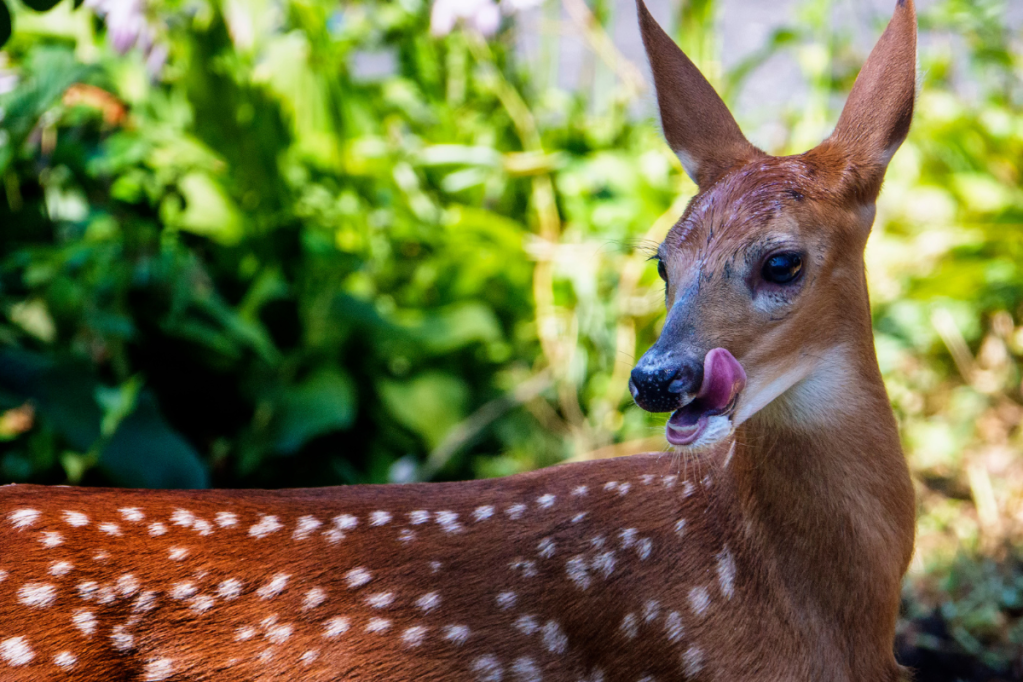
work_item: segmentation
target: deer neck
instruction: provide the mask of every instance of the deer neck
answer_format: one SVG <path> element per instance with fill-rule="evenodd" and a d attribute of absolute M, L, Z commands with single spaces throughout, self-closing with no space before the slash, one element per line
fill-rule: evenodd
<path fill-rule="evenodd" d="M 833 642 L 854 671 L 872 663 L 856 659 L 855 652 L 891 650 L 902 577 L 912 553 L 914 526 L 914 497 L 895 422 L 880 375 L 868 326 L 865 343 L 832 349 L 805 378 L 738 428 L 729 478 L 745 523 L 751 549 L 767 558 L 768 570 L 803 616 L 808 627 L 839 624 L 841 635 Z M 892 665 L 890 661 L 874 661 L 878 665 Z"/>

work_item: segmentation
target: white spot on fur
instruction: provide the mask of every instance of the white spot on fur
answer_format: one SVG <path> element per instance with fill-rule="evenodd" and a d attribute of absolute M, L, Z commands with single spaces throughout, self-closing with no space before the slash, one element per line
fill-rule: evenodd
<path fill-rule="evenodd" d="M 717 570 L 722 593 L 729 599 L 733 596 L 736 567 L 733 556 L 726 547 L 718 556 Z"/>
<path fill-rule="evenodd" d="M 666 475 L 662 477 L 662 483 L 664 487 L 669 488 L 674 487 L 677 482 L 677 475 Z"/>
<path fill-rule="evenodd" d="M 22 530 L 34 526 L 38 520 L 41 514 L 38 510 L 32 509 L 20 509 L 12 511 L 8 514 L 8 518 L 15 529 Z M 6 640 L 10 642 L 15 640 Z"/>
<path fill-rule="evenodd" d="M 46 608 L 53 602 L 56 597 L 56 586 L 46 583 L 29 583 L 22 586 L 18 591 L 18 599 L 21 604 L 35 608 Z"/>
<path fill-rule="evenodd" d="M 101 585 L 97 591 L 97 602 L 100 604 L 108 604 L 114 602 L 116 599 L 116 593 L 111 585 Z"/>
<path fill-rule="evenodd" d="M 652 540 L 648 538 L 641 538 L 637 544 L 636 550 L 638 555 L 641 560 L 646 560 L 650 555 L 652 551 Z"/>
<path fill-rule="evenodd" d="M 496 598 L 496 603 L 502 610 L 506 610 L 514 606 L 518 596 L 513 592 L 508 591 L 508 592 L 499 593 Z"/>
<path fill-rule="evenodd" d="M 75 612 L 72 617 L 72 622 L 81 632 L 87 636 L 91 636 L 95 631 L 97 623 L 95 616 L 91 611 L 82 609 Z"/>
<path fill-rule="evenodd" d="M 257 590 L 257 595 L 262 599 L 267 600 L 276 597 L 284 591 L 288 583 L 290 576 L 284 573 L 278 573 L 266 584 Z"/>
<path fill-rule="evenodd" d="M 88 524 L 89 520 L 88 516 L 83 513 L 75 511 L 64 511 L 63 516 L 65 522 L 74 527 L 82 527 Z"/>
<path fill-rule="evenodd" d="M 478 522 L 486 520 L 492 517 L 494 513 L 494 507 L 491 505 L 485 505 L 476 508 L 473 513 L 474 520 Z"/>
<path fill-rule="evenodd" d="M 154 522 L 149 525 L 149 535 L 155 537 L 161 536 L 167 533 L 167 528 L 165 524 L 158 522 Z"/>
<path fill-rule="evenodd" d="M 198 614 L 204 613 L 210 609 L 215 605 L 215 599 L 208 595 L 199 595 L 190 600 L 190 609 L 194 612 Z"/>
<path fill-rule="evenodd" d="M 645 474 L 640 476 L 641 482 L 645 485 L 651 485 L 655 481 L 657 477 L 651 474 Z"/>
<path fill-rule="evenodd" d="M 608 551 L 595 555 L 591 563 L 591 567 L 601 573 L 606 580 L 613 573 L 616 563 L 616 556 L 614 551 Z"/>
<path fill-rule="evenodd" d="M 649 600 L 644 604 L 643 615 L 643 621 L 649 623 L 656 619 L 659 614 L 660 606 L 656 600 Z"/>
<path fill-rule="evenodd" d="M 112 628 L 110 638 L 114 649 L 123 652 L 130 650 L 134 647 L 134 636 L 126 630 L 124 625 L 118 625 Z"/>
<path fill-rule="evenodd" d="M 189 553 L 189 549 L 184 547 L 171 547 L 168 552 L 169 559 L 175 561 L 179 561 L 185 559 Z"/>
<path fill-rule="evenodd" d="M 326 591 L 319 587 L 314 587 L 307 592 L 303 600 L 302 611 L 313 609 L 323 604 L 326 599 Z"/>
<path fill-rule="evenodd" d="M 548 559 L 554 556 L 556 550 L 554 541 L 551 538 L 547 537 L 541 540 L 538 545 L 537 550 L 540 556 Z"/>
<path fill-rule="evenodd" d="M 232 600 L 237 598 L 242 594 L 243 588 L 243 584 L 239 579 L 230 578 L 221 582 L 218 587 L 218 595 L 225 600 Z"/>
<path fill-rule="evenodd" d="M 267 640 L 274 644 L 282 644 L 290 638 L 293 632 L 293 626 L 290 624 L 282 624 L 270 627 L 265 636 Z"/>
<path fill-rule="evenodd" d="M 695 486 L 688 480 L 684 482 L 683 493 L 683 498 L 687 498 L 693 495 L 695 491 Z"/>
<path fill-rule="evenodd" d="M 51 564 L 49 571 L 50 574 L 57 577 L 62 577 L 71 571 L 75 567 L 70 562 L 64 561 L 58 561 Z"/>
<path fill-rule="evenodd" d="M 400 542 L 407 543 L 415 541 L 417 535 L 415 531 L 411 529 L 405 528 L 407 529 L 402 529 L 399 533 L 398 539 Z"/>
<path fill-rule="evenodd" d="M 376 593 L 369 595 L 365 598 L 366 603 L 372 608 L 380 609 L 390 606 L 394 600 L 394 594 L 391 592 L 384 592 L 382 593 Z"/>
<path fill-rule="evenodd" d="M 299 518 L 297 522 L 296 528 L 292 536 L 294 540 L 303 540 L 310 536 L 314 531 L 322 525 L 322 522 L 312 516 L 307 515 Z"/>
<path fill-rule="evenodd" d="M 402 634 L 402 640 L 406 646 L 413 647 L 419 646 L 425 638 L 428 629 L 424 626 L 413 626 L 406 629 Z"/>
<path fill-rule="evenodd" d="M 387 631 L 391 626 L 391 621 L 384 618 L 371 618 L 366 627 L 366 632 L 375 633 L 381 633 Z"/>
<path fill-rule="evenodd" d="M 695 587 L 690 590 L 689 595 L 689 600 L 691 607 L 696 615 L 703 615 L 707 610 L 710 605 L 710 597 L 708 591 L 703 587 Z"/>
<path fill-rule="evenodd" d="M 627 494 L 631 488 L 631 483 L 627 482 L 623 482 L 618 485 L 617 492 L 618 496 L 623 496 Z"/>
<path fill-rule="evenodd" d="M 701 650 L 694 646 L 690 646 L 682 656 L 682 661 L 683 671 L 687 678 L 695 677 L 703 668 L 703 656 Z"/>
<path fill-rule="evenodd" d="M 539 627 L 536 621 L 535 616 L 527 614 L 521 616 L 514 621 L 514 627 L 526 635 L 531 635 L 537 631 Z"/>
<path fill-rule="evenodd" d="M 193 524 L 192 528 L 202 536 L 207 536 L 213 533 L 213 529 L 212 524 L 208 521 L 198 517 Z"/>
<path fill-rule="evenodd" d="M 679 519 L 675 524 L 674 529 L 676 534 L 680 536 L 680 537 L 684 535 L 686 524 L 686 519 Z"/>
<path fill-rule="evenodd" d="M 619 484 L 617 481 L 610 481 L 605 483 L 603 487 L 605 491 L 613 492 L 617 491 Z"/>
<path fill-rule="evenodd" d="M 566 572 L 569 578 L 581 589 L 587 589 L 591 583 L 591 579 L 589 574 L 585 556 L 581 555 L 577 555 L 566 561 Z"/>
<path fill-rule="evenodd" d="M 568 640 L 567 636 L 556 621 L 550 620 L 542 627 L 542 638 L 544 646 L 548 652 L 556 654 L 564 654 L 567 650 L 568 644 Z"/>
<path fill-rule="evenodd" d="M 214 518 L 216 524 L 222 528 L 228 528 L 236 526 L 238 522 L 237 514 L 231 512 L 221 511 L 216 514 Z"/>
<path fill-rule="evenodd" d="M 552 494 L 545 494 L 536 499 L 538 507 L 539 506 L 543 509 L 549 509 L 555 504 L 556 496 Z"/>
<path fill-rule="evenodd" d="M 529 578 L 536 577 L 538 573 L 535 562 L 530 560 L 525 560 L 521 558 L 517 558 L 509 564 L 509 568 L 513 571 L 520 572 L 522 577 Z"/>
<path fill-rule="evenodd" d="M 44 547 L 52 549 L 63 544 L 63 538 L 62 533 L 55 531 L 42 532 L 40 540 Z"/>
<path fill-rule="evenodd" d="M 190 511 L 182 509 L 177 509 L 171 514 L 170 521 L 174 524 L 186 528 L 190 528 L 195 520 L 195 515 Z"/>
<path fill-rule="evenodd" d="M 169 595 L 172 599 L 179 600 L 187 599 L 195 595 L 198 591 L 195 585 L 190 582 L 179 582 L 172 585 Z"/>
<path fill-rule="evenodd" d="M 249 535 L 258 538 L 262 538 L 283 528 L 283 526 L 275 515 L 264 515 L 258 522 L 249 529 Z"/>
<path fill-rule="evenodd" d="M 33 660 L 35 655 L 27 639 L 23 637 L 13 637 L 0 642 L 0 657 L 11 666 L 15 667 L 27 664 Z"/>
<path fill-rule="evenodd" d="M 572 523 L 578 523 L 585 519 L 588 513 L 589 512 L 581 512 L 574 515 L 571 520 Z"/>
<path fill-rule="evenodd" d="M 173 672 L 173 660 L 169 658 L 161 658 L 157 659 L 149 659 L 144 668 L 145 682 L 160 682 L 170 677 Z"/>
<path fill-rule="evenodd" d="M 628 549 L 635 543 L 637 532 L 635 528 L 624 528 L 620 533 L 621 544 L 623 548 Z"/>
<path fill-rule="evenodd" d="M 351 570 L 345 574 L 345 579 L 350 589 L 356 589 L 368 583 L 372 578 L 371 574 L 367 569 L 359 567 Z"/>
<path fill-rule="evenodd" d="M 526 510 L 526 505 L 518 503 L 511 505 L 504 511 L 510 519 L 515 520 L 521 519 Z"/>
<path fill-rule="evenodd" d="M 325 622 L 325 628 L 324 637 L 330 639 L 336 638 L 348 631 L 350 627 L 350 622 L 348 618 L 342 617 L 335 617 Z"/>
<path fill-rule="evenodd" d="M 139 590 L 139 582 L 131 573 L 126 573 L 119 577 L 116 583 L 116 588 L 122 597 L 127 598 Z"/>
<path fill-rule="evenodd" d="M 537 664 L 530 657 L 520 657 L 513 662 L 511 668 L 517 682 L 541 682 L 542 676 Z"/>
<path fill-rule="evenodd" d="M 684 630 L 680 613 L 676 611 L 670 611 L 665 618 L 665 629 L 667 638 L 670 643 L 678 643 L 682 638 L 684 634 Z"/>
<path fill-rule="evenodd" d="M 132 612 L 146 612 L 151 610 L 154 608 L 156 599 L 156 592 L 147 590 L 140 593 L 136 599 L 132 607 Z"/>
<path fill-rule="evenodd" d="M 65 670 L 73 668 L 78 660 L 75 655 L 68 651 L 62 651 L 55 655 L 53 660 L 55 665 Z"/>
<path fill-rule="evenodd" d="M 384 525 L 390 522 L 392 518 L 391 512 L 379 510 L 371 513 L 370 522 L 371 526 L 379 526 Z"/>
<path fill-rule="evenodd" d="M 580 485 L 573 488 L 572 492 L 572 496 L 584 496 L 588 494 L 588 486 L 584 485 Z"/>
<path fill-rule="evenodd" d="M 465 643 L 468 639 L 470 635 L 470 628 L 464 625 L 447 625 L 443 630 L 443 637 L 446 641 L 450 641 L 456 645 L 459 646 Z"/>
<path fill-rule="evenodd" d="M 635 639 L 638 634 L 638 617 L 633 613 L 627 613 L 620 626 L 620 629 L 624 636 L 629 639 Z"/>
<path fill-rule="evenodd" d="M 495 656 L 488 654 L 478 658 L 473 662 L 472 669 L 473 673 L 475 673 L 477 682 L 501 682 L 503 679 L 503 669 L 499 661 Z"/>
<path fill-rule="evenodd" d="M 355 516 L 347 514 L 342 514 L 334 518 L 333 522 L 336 527 L 342 531 L 354 529 L 358 524 L 358 520 Z"/>
<path fill-rule="evenodd" d="M 346 537 L 345 533 L 335 527 L 331 527 L 323 532 L 323 535 L 330 544 L 336 544 Z"/>
<path fill-rule="evenodd" d="M 244 626 L 236 629 L 235 640 L 238 641 L 248 641 L 255 637 L 258 633 L 257 628 L 250 626 Z"/>
<path fill-rule="evenodd" d="M 409 513 L 410 523 L 413 525 L 420 525 L 428 522 L 431 515 L 429 511 L 421 510 L 416 510 Z"/>
<path fill-rule="evenodd" d="M 440 604 L 441 598 L 437 592 L 430 592 L 423 595 L 416 601 L 416 605 L 425 612 L 429 612 L 435 608 Z"/>
<path fill-rule="evenodd" d="M 461 532 L 462 527 L 458 520 L 458 514 L 451 511 L 438 511 L 435 515 L 437 523 L 441 526 L 445 533 L 451 534 Z"/>
<path fill-rule="evenodd" d="M 318 650 L 309 650 L 304 652 L 300 658 L 300 660 L 303 664 L 307 666 L 312 664 L 317 659 L 319 654 Z"/>
<path fill-rule="evenodd" d="M 76 588 L 80 597 L 84 600 L 88 601 L 93 598 L 98 587 L 97 583 L 91 581 L 87 581 L 79 584 Z"/>
<path fill-rule="evenodd" d="M 142 521 L 145 517 L 139 508 L 133 507 L 126 507 L 118 510 L 124 519 L 129 522 L 136 523 Z"/>

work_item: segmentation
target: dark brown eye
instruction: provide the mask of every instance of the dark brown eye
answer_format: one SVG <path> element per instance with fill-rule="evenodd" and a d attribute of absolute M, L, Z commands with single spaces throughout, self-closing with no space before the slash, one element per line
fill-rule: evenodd
<path fill-rule="evenodd" d="M 658 259 L 658 264 L 657 266 L 658 270 L 658 274 L 663 281 L 668 282 L 668 277 L 666 267 L 662 260 Z"/>
<path fill-rule="evenodd" d="M 776 284 L 783 285 L 792 283 L 799 277 L 802 267 L 802 260 L 800 255 L 795 253 L 782 253 L 771 256 L 764 264 L 762 270 L 762 276 L 765 281 Z"/>

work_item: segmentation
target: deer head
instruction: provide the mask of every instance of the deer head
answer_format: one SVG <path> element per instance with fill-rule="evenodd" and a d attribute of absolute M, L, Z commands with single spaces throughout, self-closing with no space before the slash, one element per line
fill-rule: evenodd
<path fill-rule="evenodd" d="M 770 405 L 776 415 L 804 420 L 827 420 L 829 408 L 842 407 L 843 370 L 852 354 L 873 355 L 863 253 L 875 213 L 875 204 L 888 163 L 909 132 L 915 97 L 916 24 L 913 0 L 899 0 L 893 18 L 861 71 L 832 135 L 813 150 L 797 155 L 774 157 L 748 142 L 722 100 L 701 73 L 652 18 L 642 0 L 637 1 L 642 36 L 652 68 L 665 137 L 699 190 L 657 251 L 658 270 L 666 286 L 667 317 L 661 336 L 633 369 L 630 386 L 635 402 L 648 411 L 673 413 L 667 424 L 668 442 L 683 448 L 700 448 L 724 440 L 738 426 Z"/>

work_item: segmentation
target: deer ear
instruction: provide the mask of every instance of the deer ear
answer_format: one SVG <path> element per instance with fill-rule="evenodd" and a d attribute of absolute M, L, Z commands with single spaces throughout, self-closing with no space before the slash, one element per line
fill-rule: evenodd
<path fill-rule="evenodd" d="M 841 148 L 853 164 L 860 167 L 866 179 L 878 188 L 888 164 L 908 134 L 913 114 L 916 88 L 916 18 L 913 0 L 897 0 L 897 6 L 893 17 L 859 74 L 833 133 L 829 139 Z"/>
<path fill-rule="evenodd" d="M 751 160 L 762 153 L 747 141 L 725 104 L 693 63 L 655 21 L 642 0 L 636 0 L 641 33 L 653 74 L 664 133 L 669 145 L 679 158 L 686 172 L 703 190 L 715 182 L 726 170 L 740 162 Z"/>

